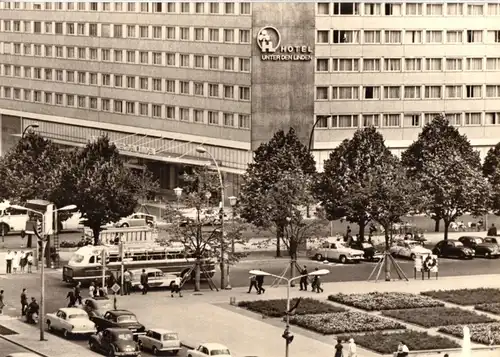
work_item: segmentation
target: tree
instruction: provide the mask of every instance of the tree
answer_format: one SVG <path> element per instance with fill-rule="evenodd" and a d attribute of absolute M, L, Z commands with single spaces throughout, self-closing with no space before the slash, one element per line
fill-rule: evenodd
<path fill-rule="evenodd" d="M 359 225 L 359 236 L 363 240 L 366 225 L 370 222 L 371 218 L 367 213 L 367 208 L 370 204 L 371 194 L 370 190 L 374 188 L 366 185 L 371 176 L 374 168 L 392 156 L 389 150 L 385 145 L 383 136 L 372 127 L 362 129 L 357 130 L 352 139 L 344 141 L 330 153 L 329 157 L 324 163 L 324 172 L 319 175 L 314 191 L 316 197 L 322 204 L 329 220 L 334 220 L 344 217 L 350 222 Z"/>
<path fill-rule="evenodd" d="M 489 208 L 491 208 L 496 215 L 500 215 L 500 142 L 497 145 L 489 150 L 485 158 L 482 169 L 483 175 L 488 181 L 491 186 L 491 198 Z"/>
<path fill-rule="evenodd" d="M 275 133 L 273 137 L 269 142 L 261 144 L 254 154 L 254 158 L 253 163 L 249 164 L 245 175 L 242 191 L 246 197 L 266 195 L 282 177 L 284 172 L 298 168 L 301 170 L 307 179 L 313 177 L 316 171 L 314 158 L 306 146 L 301 143 L 292 127 L 286 134 L 282 129 Z M 263 217 L 264 213 L 259 208 L 247 201 L 248 204 L 242 206 L 241 216 L 248 222 L 252 223 L 258 227 L 262 228 L 262 222 L 266 222 L 267 218 Z M 276 221 L 276 232 L 277 246 L 276 255 L 281 257 L 280 246 L 280 241 L 284 238 L 285 230 L 284 222 L 280 221 Z"/>
<path fill-rule="evenodd" d="M 444 116 L 438 116 L 424 127 L 418 138 L 402 155 L 402 163 L 407 169 L 408 176 L 421 184 L 422 192 L 430 197 L 424 208 L 425 212 L 434 219 L 442 219 L 444 223 L 444 239 L 448 239 L 448 232 L 450 223 L 455 221 L 457 217 L 467 213 L 478 215 L 485 213 L 489 200 L 489 185 L 487 181 L 482 175 L 480 157 L 478 152 L 474 150 L 465 135 L 461 135 L 457 129 L 451 125 Z"/>
<path fill-rule="evenodd" d="M 71 163 L 70 168 L 63 177 L 65 184 L 63 195 L 71 198 L 72 203 L 76 205 L 84 220 L 84 224 L 92 230 L 95 245 L 99 244 L 99 237 L 102 226 L 108 223 L 117 221 L 122 217 L 132 214 L 138 202 L 138 196 L 142 193 L 137 181 L 130 169 L 125 167 L 116 147 L 107 136 L 103 136 L 88 143 L 83 149 L 76 151 Z"/>
<path fill-rule="evenodd" d="M 179 241 L 185 246 L 187 251 L 196 259 L 195 266 L 195 291 L 200 291 L 202 260 L 222 250 L 227 252 L 232 242 L 241 243 L 243 226 L 239 221 L 226 224 L 224 230 L 224 237 L 221 236 L 221 219 L 219 210 L 212 207 L 219 202 L 221 189 L 218 174 L 206 167 L 194 169 L 192 174 L 183 174 L 183 197 L 182 202 L 184 207 L 194 210 L 194 217 L 186 217 L 179 211 L 175 209 L 167 209 L 167 219 L 173 223 L 168 230 L 175 240 Z M 228 263 L 235 263 L 240 257 L 239 253 L 234 255 L 228 255 Z M 210 199 L 205 198 L 208 191 L 211 195 Z"/>

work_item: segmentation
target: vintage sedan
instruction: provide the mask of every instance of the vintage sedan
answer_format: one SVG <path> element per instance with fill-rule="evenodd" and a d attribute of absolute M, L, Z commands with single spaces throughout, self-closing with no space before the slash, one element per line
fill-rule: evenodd
<path fill-rule="evenodd" d="M 420 242 L 413 240 L 398 240 L 392 245 L 389 250 L 392 256 L 396 257 L 400 257 L 414 260 L 417 256 L 422 255 L 428 255 L 432 253 L 432 251 L 422 246 Z"/>
<path fill-rule="evenodd" d="M 155 356 L 161 353 L 168 352 L 176 355 L 181 348 L 181 341 L 180 341 L 177 333 L 175 332 L 163 329 L 150 329 L 143 335 L 139 336 L 138 341 L 139 346 L 141 350 L 145 350 L 152 351 Z"/>
<path fill-rule="evenodd" d="M 463 236 L 458 239 L 465 247 L 473 249 L 476 257 L 479 256 L 487 258 L 498 258 L 500 255 L 500 251 L 499 246 L 495 243 L 489 242 L 485 242 L 483 238 L 472 236 Z"/>
<path fill-rule="evenodd" d="M 377 251 L 373 244 L 372 244 L 368 242 L 362 242 L 358 240 L 354 241 L 350 244 L 350 248 L 357 250 L 363 251 L 364 253 L 364 259 L 368 261 L 377 261 L 383 258 L 383 254 Z"/>
<path fill-rule="evenodd" d="M 231 357 L 231 353 L 227 347 L 221 344 L 217 343 L 204 343 L 199 345 L 197 349 L 188 351 L 188 357 L 199 357 L 214 356 L 218 356 Z"/>
<path fill-rule="evenodd" d="M 490 243 L 495 244 L 500 246 L 500 239 L 497 238 L 499 237 L 494 237 L 488 236 L 483 239 L 483 241 L 486 243 Z"/>
<path fill-rule="evenodd" d="M 475 255 L 474 250 L 470 248 L 465 247 L 460 241 L 456 240 L 442 240 L 436 244 L 436 245 L 433 249 L 432 253 L 440 257 L 444 257 L 464 259 L 473 259 Z"/>
<path fill-rule="evenodd" d="M 327 260 L 333 260 L 338 261 L 343 264 L 350 262 L 360 262 L 364 257 L 364 251 L 360 250 L 353 249 L 345 246 L 343 242 L 339 240 L 333 243 L 331 242 L 326 242 L 322 244 L 320 248 L 316 250 L 313 254 L 313 259 L 320 261 Z"/>
<path fill-rule="evenodd" d="M 173 274 L 167 274 L 163 273 L 160 269 L 154 268 L 145 268 L 146 273 L 148 276 L 148 282 L 149 288 L 169 287 L 173 284 L 180 285 L 181 279 L 177 276 Z M 140 282 L 140 277 L 142 273 L 142 269 L 135 269 L 130 271 L 132 277 L 131 282 L 132 289 L 142 289 L 142 286 Z"/>
<path fill-rule="evenodd" d="M 90 320 L 86 312 L 79 308 L 61 308 L 55 313 L 48 313 L 45 317 L 46 324 L 49 331 L 59 331 L 67 338 L 72 335 L 81 334 L 92 334 L 96 332 L 95 324 Z"/>
<path fill-rule="evenodd" d="M 93 320 L 95 324 L 98 331 L 102 331 L 108 328 L 127 328 L 136 336 L 140 335 L 145 333 L 145 327 L 138 321 L 136 316 L 131 312 L 127 310 L 110 310 L 105 313 L 102 317 L 98 316 L 94 317 Z"/>
<path fill-rule="evenodd" d="M 134 340 L 134 337 L 130 330 L 121 328 L 109 328 L 91 336 L 89 340 L 89 348 L 93 351 L 102 353 L 108 356 L 140 356 L 140 351 L 139 347 Z"/>
<path fill-rule="evenodd" d="M 82 301 L 81 307 L 88 315 L 91 320 L 95 317 L 98 316 L 102 317 L 106 311 L 111 310 L 113 306 L 111 301 L 106 295 L 105 297 L 101 297 L 87 298 Z"/>

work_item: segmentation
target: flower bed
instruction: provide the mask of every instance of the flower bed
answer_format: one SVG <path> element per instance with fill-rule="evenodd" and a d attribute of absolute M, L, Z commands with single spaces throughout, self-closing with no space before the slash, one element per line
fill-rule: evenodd
<path fill-rule="evenodd" d="M 496 345 L 500 344 L 500 323 L 489 323 L 485 324 L 468 325 L 469 329 L 470 329 L 471 341 L 482 344 L 487 345 L 491 344 Z M 438 331 L 443 333 L 452 335 L 456 337 L 463 338 L 463 325 L 454 325 L 450 326 L 439 327 Z"/>
<path fill-rule="evenodd" d="M 413 294 L 394 292 L 385 292 L 387 293 L 373 292 L 375 293 L 357 294 L 339 294 L 331 295 L 327 298 L 331 301 L 366 310 L 371 311 L 418 308 L 427 307 L 433 307 L 444 306 L 444 303 L 432 299 L 424 296 Z"/>
<path fill-rule="evenodd" d="M 332 334 L 349 333 L 368 332 L 382 330 L 390 330 L 405 329 L 406 327 L 399 323 L 373 315 L 357 312 L 340 312 L 338 313 L 331 313 L 311 315 L 312 314 L 292 316 L 290 320 L 291 323 L 309 330 L 328 335 Z"/>
<path fill-rule="evenodd" d="M 475 306 L 475 309 L 481 311 L 488 312 L 493 314 L 500 315 L 500 303 L 488 303 L 486 304 L 479 304 Z"/>
<path fill-rule="evenodd" d="M 387 316 L 422 326 L 427 328 L 443 326 L 465 324 L 472 324 L 494 322 L 496 321 L 487 316 L 459 308 L 436 307 L 432 308 L 409 309 L 401 310 L 390 310 L 381 312 L 383 315 Z"/>
<path fill-rule="evenodd" d="M 275 299 L 271 300 L 267 300 L 245 301 L 239 302 L 238 306 L 245 308 L 251 311 L 271 317 L 281 317 L 285 315 L 286 307 L 286 299 Z M 310 298 L 303 298 L 300 303 L 295 313 L 299 315 L 344 312 L 345 309 L 331 305 L 325 302 Z M 293 307 L 298 299 L 292 299 L 290 305 Z"/>
<path fill-rule="evenodd" d="M 355 336 L 354 339 L 358 345 L 370 350 L 383 354 L 390 354 L 396 351 L 400 341 L 404 341 L 410 350 L 410 351 L 458 348 L 461 346 L 450 339 L 440 336 L 433 336 L 424 332 L 420 332 L 407 330 L 407 331 L 392 333 L 387 333 L 377 332 L 364 335 Z M 341 336 L 338 338 L 344 341 L 349 339 L 352 336 Z"/>
<path fill-rule="evenodd" d="M 452 303 L 460 305 L 473 305 L 491 303 L 500 303 L 500 289 L 486 288 L 479 288 L 475 289 L 466 289 L 446 290 L 442 290 L 422 292 L 421 294 L 430 297 Z"/>

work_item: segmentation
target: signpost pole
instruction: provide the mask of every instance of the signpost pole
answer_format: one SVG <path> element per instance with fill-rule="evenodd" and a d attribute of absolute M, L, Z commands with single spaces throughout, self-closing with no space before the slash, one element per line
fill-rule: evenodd
<path fill-rule="evenodd" d="M 45 267 L 44 256 L 47 242 L 45 236 L 43 236 L 45 240 L 42 240 L 42 247 L 41 270 L 41 289 L 40 308 L 40 312 L 38 317 L 39 321 L 40 337 L 40 341 L 45 341 L 44 336 L 44 330 L 45 298 L 45 270 L 44 265 Z"/>
<path fill-rule="evenodd" d="M 123 296 L 124 286 L 124 248 L 123 239 L 121 239 L 120 242 L 120 253 L 121 271 L 121 284 L 120 295 Z"/>
<path fill-rule="evenodd" d="M 102 288 L 105 292 L 106 290 L 106 252 L 104 248 L 102 251 L 101 261 L 102 259 Z"/>

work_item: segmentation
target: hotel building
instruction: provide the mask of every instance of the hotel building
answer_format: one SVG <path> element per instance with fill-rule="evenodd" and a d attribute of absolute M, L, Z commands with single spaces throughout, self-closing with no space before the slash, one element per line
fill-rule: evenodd
<path fill-rule="evenodd" d="M 236 193 L 240 178 L 260 142 L 269 140 L 276 130 L 294 127 L 307 146 L 312 131 L 312 149 L 320 169 L 329 152 L 358 128 L 374 125 L 385 136 L 387 145 L 397 154 L 415 140 L 423 125 L 441 112 L 466 135 L 483 156 L 500 139 L 500 4 L 496 2 L 321 2 L 317 3 L 101 2 L 4 2 L 0 4 L 0 120 L 2 129 L 0 154 L 13 146 L 27 126 L 37 123 L 39 133 L 62 145 L 81 146 L 94 137 L 106 133 L 133 165 L 153 167 L 164 189 L 175 187 L 185 166 L 204 165 L 215 159 L 224 174 L 229 194 Z M 195 148 L 202 144 L 209 153 L 198 153 Z"/>

